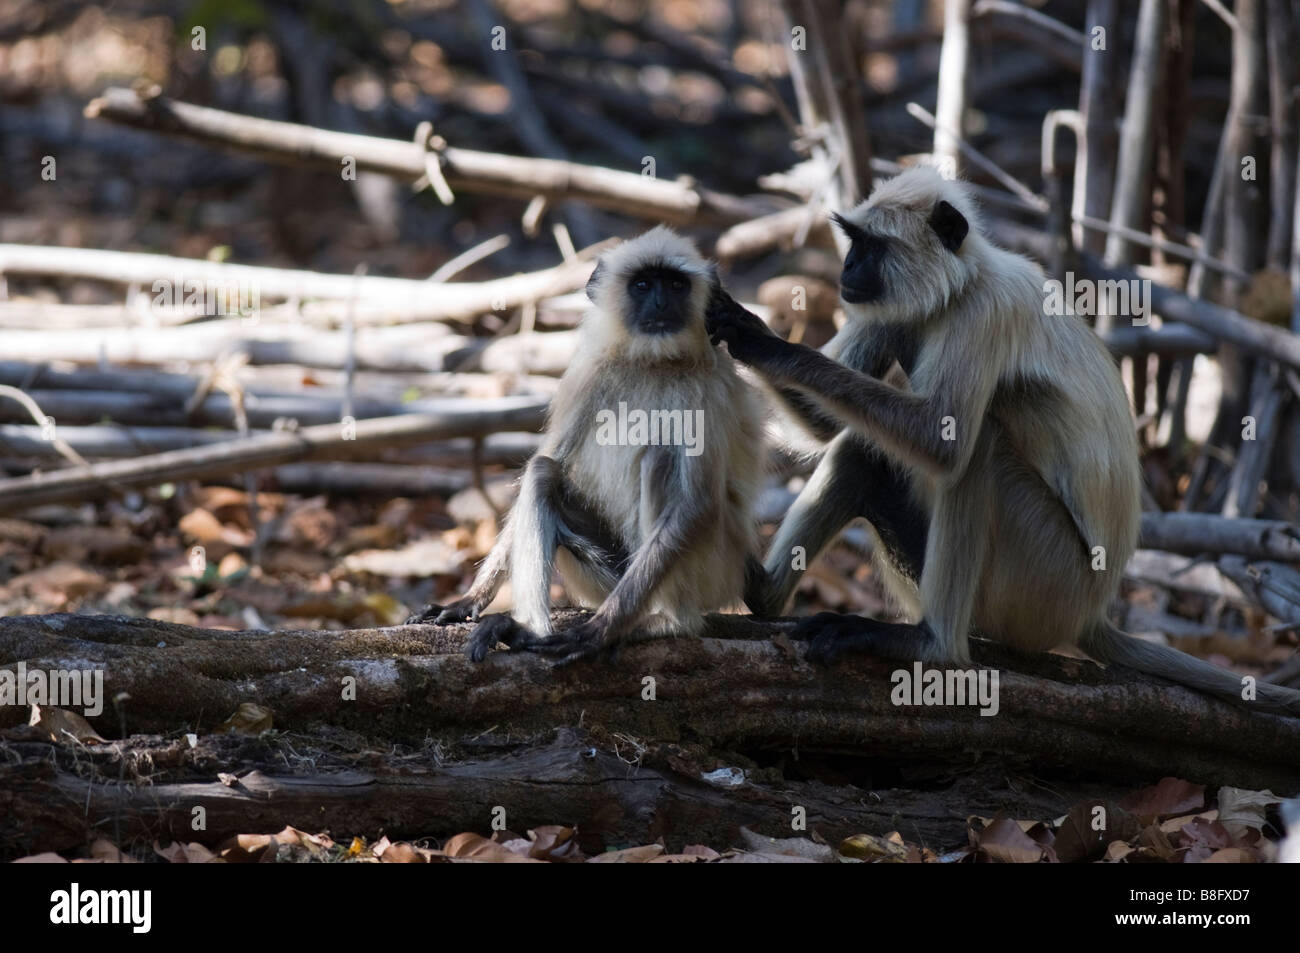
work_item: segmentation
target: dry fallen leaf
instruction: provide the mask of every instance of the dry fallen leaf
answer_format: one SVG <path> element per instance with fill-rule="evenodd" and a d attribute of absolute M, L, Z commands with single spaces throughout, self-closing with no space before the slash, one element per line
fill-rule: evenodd
<path fill-rule="evenodd" d="M 222 733 L 233 731 L 241 734 L 258 735 L 272 728 L 273 721 L 271 709 L 250 702 L 244 702 L 239 705 L 236 712 L 218 726 L 215 732 Z"/>
<path fill-rule="evenodd" d="M 642 863 L 651 861 L 664 853 L 665 847 L 661 844 L 651 844 L 607 852 L 588 859 L 587 863 Z"/>
<path fill-rule="evenodd" d="M 884 837 L 867 834 L 858 834 L 848 837 L 839 845 L 838 852 L 843 856 L 871 862 L 906 862 L 909 850 L 896 831 Z"/>
<path fill-rule="evenodd" d="M 985 829 L 977 834 L 974 846 L 981 850 L 994 862 L 1013 863 L 1036 863 L 1044 859 L 1044 848 L 1026 834 L 1019 823 L 1008 818 L 996 817 Z"/>
<path fill-rule="evenodd" d="M 100 744 L 106 742 L 90 725 L 85 718 L 78 714 L 64 709 L 33 704 L 29 725 L 39 730 L 47 732 L 51 741 L 66 743 L 70 737 L 84 744 Z"/>
<path fill-rule="evenodd" d="M 1244 833 L 1247 829 L 1262 830 L 1265 824 L 1265 813 L 1268 807 L 1281 803 L 1282 799 L 1268 790 L 1259 791 L 1225 786 L 1218 791 L 1219 819 L 1225 828 L 1235 836 Z"/>
<path fill-rule="evenodd" d="M 174 842 L 164 849 L 155 841 L 153 847 L 156 854 L 171 863 L 187 863 L 191 864 L 221 862 L 217 855 L 202 844 Z"/>
<path fill-rule="evenodd" d="M 480 835 L 469 833 L 462 833 L 451 838 L 441 850 L 444 855 L 460 861 L 499 863 L 528 862 L 541 862 L 524 854 L 511 851 L 500 844 Z"/>
<path fill-rule="evenodd" d="M 836 853 L 829 845 L 819 844 L 807 838 L 795 838 L 777 839 L 758 834 L 743 826 L 740 829 L 741 838 L 746 850 L 756 853 L 769 854 L 777 854 L 806 859 L 822 863 L 833 863 L 837 861 Z"/>
<path fill-rule="evenodd" d="M 124 853 L 110 841 L 101 838 L 94 841 L 90 847 L 91 859 L 102 863 L 139 863 L 136 859 Z"/>
<path fill-rule="evenodd" d="M 1166 777 L 1153 786 L 1134 791 L 1119 800 L 1119 807 L 1142 818 L 1185 814 L 1201 810 L 1205 805 L 1205 787 L 1178 778 Z"/>
<path fill-rule="evenodd" d="M 380 857 L 381 863 L 427 863 L 428 859 L 411 844 L 403 842 L 390 844 Z"/>

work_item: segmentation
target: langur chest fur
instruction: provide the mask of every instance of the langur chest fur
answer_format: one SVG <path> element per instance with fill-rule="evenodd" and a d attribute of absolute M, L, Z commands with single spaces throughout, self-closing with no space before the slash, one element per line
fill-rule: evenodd
<path fill-rule="evenodd" d="M 612 369 L 604 377 L 611 385 L 592 389 L 583 409 L 589 420 L 583 437 L 568 462 L 568 478 L 620 536 L 628 550 L 637 548 L 662 509 L 665 498 L 678 491 L 675 487 L 659 486 L 655 477 L 646 472 L 657 455 L 677 455 L 705 463 L 717 452 L 713 438 L 722 431 L 714 415 L 725 410 L 720 387 L 702 373 L 684 373 L 668 381 L 661 375 L 632 376 L 635 369 Z"/>

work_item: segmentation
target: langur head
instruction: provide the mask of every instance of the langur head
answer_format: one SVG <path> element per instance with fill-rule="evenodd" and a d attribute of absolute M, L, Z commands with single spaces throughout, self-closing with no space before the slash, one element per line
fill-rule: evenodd
<path fill-rule="evenodd" d="M 587 343 L 605 352 L 617 351 L 625 356 L 651 360 L 675 360 L 686 356 L 712 354 L 704 322 L 705 310 L 716 274 L 711 264 L 701 257 L 693 244 L 666 227 L 660 225 L 638 237 L 626 242 L 602 256 L 587 285 L 586 292 L 595 307 L 582 324 Z"/>
<path fill-rule="evenodd" d="M 943 179 L 935 169 L 920 165 L 876 185 L 868 199 L 846 214 L 832 217 L 851 244 L 843 266 L 840 291 L 848 315 L 889 320 L 921 320 L 943 308 L 977 276 L 980 237 L 973 207 L 961 184 Z"/>

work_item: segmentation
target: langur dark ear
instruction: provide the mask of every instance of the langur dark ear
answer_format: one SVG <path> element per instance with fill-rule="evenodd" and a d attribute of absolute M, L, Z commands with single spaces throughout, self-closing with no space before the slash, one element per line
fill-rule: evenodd
<path fill-rule="evenodd" d="M 709 288 L 720 287 L 721 283 L 716 263 L 712 262 L 706 264 L 708 279 Z"/>
<path fill-rule="evenodd" d="M 946 201 L 939 201 L 935 207 L 929 221 L 944 247 L 955 253 L 960 247 L 969 231 L 969 225 L 966 219 L 956 208 Z"/>
<path fill-rule="evenodd" d="M 864 237 L 864 232 L 846 218 L 837 213 L 832 212 L 829 217 L 833 225 L 837 227 L 845 237 L 852 241 L 860 239 Z"/>
<path fill-rule="evenodd" d="M 595 291 L 601 279 L 603 266 L 603 262 L 598 261 L 596 266 L 587 283 L 585 289 L 585 293 L 589 300 L 595 303 Z"/>

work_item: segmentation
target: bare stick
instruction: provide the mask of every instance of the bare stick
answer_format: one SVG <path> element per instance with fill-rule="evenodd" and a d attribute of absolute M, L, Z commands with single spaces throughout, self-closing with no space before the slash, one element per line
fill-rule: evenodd
<path fill-rule="evenodd" d="M 976 18 L 993 14 L 1020 18 L 1061 39 L 1074 48 L 1081 48 L 1086 40 L 1084 34 L 1049 16 L 1020 3 L 1009 0 L 978 0 L 973 9 L 971 15 Z"/>
<path fill-rule="evenodd" d="M 948 134 L 955 146 L 975 164 L 993 177 L 1011 192 L 1027 204 L 1041 212 L 1047 211 L 1048 205 L 1046 199 L 1034 192 L 972 146 L 954 130 L 949 130 Z M 936 141 L 941 124 L 937 118 L 918 104 L 908 102 L 907 109 L 909 114 L 936 131 Z"/>
<path fill-rule="evenodd" d="M 969 51 L 969 30 L 970 0 L 945 0 L 944 29 L 940 60 L 933 153 L 938 161 L 948 166 L 955 172 L 958 168 L 958 142 L 963 134 L 963 122 L 966 100 L 967 66 Z"/>
<path fill-rule="evenodd" d="M 121 285 L 134 284 L 153 289 L 158 281 L 169 283 L 163 310 L 173 311 L 173 296 L 184 297 L 191 283 L 222 294 L 212 298 L 218 314 L 244 308 L 250 321 L 260 316 L 261 299 L 317 297 L 337 300 L 304 304 L 302 314 L 312 320 L 341 321 L 347 314 L 349 299 L 361 298 L 354 311 L 358 324 L 429 320 L 464 320 L 501 307 L 511 308 L 582 287 L 594 268 L 594 259 L 608 242 L 585 249 L 576 259 L 549 269 L 478 283 L 459 282 L 437 283 L 426 280 L 332 274 L 216 262 L 152 254 L 76 248 L 0 244 L 0 274 L 9 273 L 88 278 Z"/>
<path fill-rule="evenodd" d="M 1294 115 L 1297 72 L 1295 63 L 1296 35 L 1290 3 L 1286 0 L 1268 0 L 1266 37 L 1268 61 L 1269 108 L 1271 123 L 1270 150 L 1270 214 L 1267 247 L 1267 262 L 1270 267 L 1283 271 L 1288 267 L 1296 189 L 1294 156 L 1297 148 L 1297 133 Z"/>
<path fill-rule="evenodd" d="M 54 420 L 43 413 L 38 404 L 27 394 L 18 388 L 0 384 L 0 397 L 7 397 L 23 406 L 32 417 L 37 425 L 43 428 L 52 427 L 49 442 L 59 453 L 76 465 L 87 465 L 87 461 L 83 458 L 70 446 L 57 436 L 57 431 L 53 429 Z"/>
<path fill-rule="evenodd" d="M 1154 112 L 1163 77 L 1162 58 L 1165 32 L 1166 0 L 1142 0 L 1138 18 L 1137 33 L 1127 100 L 1121 134 L 1115 192 L 1110 217 L 1112 224 L 1122 228 L 1138 230 L 1142 227 L 1147 209 L 1154 143 Z M 1127 239 L 1119 232 L 1111 232 L 1106 243 L 1105 262 L 1109 265 L 1127 264 L 1132 260 L 1132 248 Z M 1113 315 L 1098 313 L 1098 328 L 1110 327 Z"/>
<path fill-rule="evenodd" d="M 435 270 L 428 280 L 435 283 L 448 280 L 467 268 L 509 246 L 511 240 L 507 234 L 500 234 L 473 247 L 449 260 Z"/>
<path fill-rule="evenodd" d="M 1076 223 L 1086 217 L 1093 220 L 1108 219 L 1114 182 L 1114 165 L 1117 137 L 1115 122 L 1115 86 L 1116 60 L 1111 48 L 1096 49 L 1092 40 L 1084 50 L 1079 108 L 1084 120 L 1085 131 L 1080 141 L 1080 151 L 1076 159 L 1072 212 Z M 1116 38 L 1117 0 L 1089 0 L 1086 11 L 1086 26 L 1090 32 L 1100 30 L 1097 37 Z M 1103 253 L 1105 241 L 1101 234 L 1075 227 L 1074 234 L 1076 248 L 1096 254 Z"/>
<path fill-rule="evenodd" d="M 665 181 L 634 173 L 552 159 L 525 158 L 457 148 L 449 145 L 437 150 L 446 182 L 457 191 L 504 196 L 529 201 L 541 194 L 555 201 L 573 199 L 637 218 L 683 225 L 701 222 L 732 223 L 772 211 L 770 203 L 722 194 L 681 181 Z M 86 106 L 85 115 L 256 155 L 270 161 L 338 170 L 345 156 L 354 159 L 358 170 L 379 172 L 413 182 L 426 175 L 426 149 L 413 142 L 322 130 L 307 126 L 251 117 L 153 96 L 142 97 L 128 89 L 112 88 Z"/>
<path fill-rule="evenodd" d="M 95 464 L 0 481 L 0 512 L 13 512 L 48 503 L 94 498 L 113 489 L 216 476 L 300 460 L 369 455 L 390 446 L 507 430 L 537 429 L 542 424 L 546 401 L 534 398 L 503 398 L 495 400 L 446 400 L 440 413 L 415 414 L 359 421 L 350 430 L 335 424 L 306 428 L 297 431 L 260 434 L 222 444 L 161 453 L 130 460 Z"/>
<path fill-rule="evenodd" d="M 1300 563 L 1300 527 L 1285 522 L 1249 519 L 1232 519 L 1210 514 L 1174 513 L 1147 513 L 1142 515 L 1141 542 L 1142 547 L 1187 555 L 1216 554 L 1226 553 L 1240 555 L 1248 558 Z"/>

